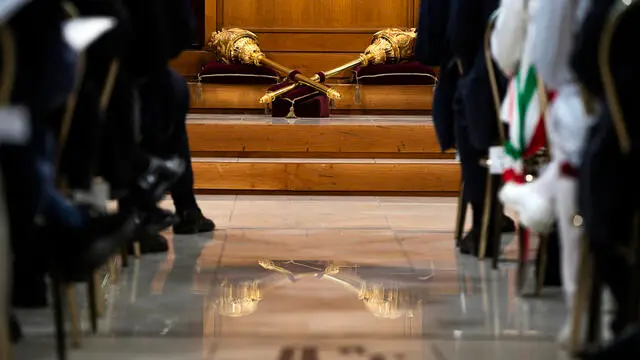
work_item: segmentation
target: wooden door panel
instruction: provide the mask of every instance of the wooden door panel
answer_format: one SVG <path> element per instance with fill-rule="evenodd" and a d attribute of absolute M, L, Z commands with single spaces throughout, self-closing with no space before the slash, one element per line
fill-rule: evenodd
<path fill-rule="evenodd" d="M 372 35 L 367 33 L 358 34 L 348 33 L 338 34 L 306 33 L 257 32 L 261 49 L 266 52 L 339 52 L 362 53 L 370 43 Z"/>
<path fill-rule="evenodd" d="M 222 2 L 222 21 L 220 25 L 224 27 L 238 27 L 256 29 L 329 29 L 335 28 L 344 29 L 376 29 L 393 26 L 410 26 L 414 23 L 413 14 L 414 0 L 218 0 Z"/>

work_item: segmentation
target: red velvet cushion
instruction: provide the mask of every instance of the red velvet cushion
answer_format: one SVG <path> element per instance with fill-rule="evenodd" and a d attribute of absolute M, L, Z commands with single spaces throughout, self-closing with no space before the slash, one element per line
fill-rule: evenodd
<path fill-rule="evenodd" d="M 232 84 L 273 84 L 277 83 L 279 79 L 277 73 L 267 67 L 239 64 L 226 64 L 218 62 L 214 60 L 203 66 L 199 74 L 199 77 L 203 83 Z"/>
<path fill-rule="evenodd" d="M 411 61 L 398 64 L 388 64 L 372 65 L 363 67 L 359 67 L 354 70 L 354 76 L 352 79 L 352 83 L 375 85 L 434 85 L 436 73 L 432 68 L 424 65 L 416 61 Z"/>
<path fill-rule="evenodd" d="M 330 111 L 329 100 L 327 96 L 310 87 L 299 85 L 294 89 L 284 94 L 272 102 L 272 117 L 285 117 L 289 114 L 292 103 L 295 100 L 293 104 L 296 117 L 314 118 L 330 116 Z M 267 91 L 274 91 L 291 84 L 291 82 L 287 81 L 271 87 Z"/>

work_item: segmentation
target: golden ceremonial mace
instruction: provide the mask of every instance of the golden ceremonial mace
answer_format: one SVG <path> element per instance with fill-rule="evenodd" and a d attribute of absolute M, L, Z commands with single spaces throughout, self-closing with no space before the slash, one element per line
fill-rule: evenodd
<path fill-rule="evenodd" d="M 410 59 L 414 54 L 414 48 L 416 36 L 415 28 L 388 28 L 377 32 L 373 36 L 371 43 L 359 58 L 334 69 L 314 75 L 310 80 L 315 82 L 319 82 L 325 78 L 329 78 L 354 67 L 388 63 L 398 63 L 404 60 Z M 269 103 L 283 94 L 292 90 L 300 84 L 298 82 L 272 92 L 268 92 L 260 99 L 260 103 Z"/>
<path fill-rule="evenodd" d="M 259 46 L 257 36 L 252 32 L 245 30 L 236 28 L 232 28 L 213 33 L 208 46 L 216 51 L 221 60 L 227 63 L 239 63 L 260 66 L 265 66 L 283 74 L 289 77 L 291 80 L 302 83 L 324 93 L 330 98 L 338 101 L 341 97 L 339 92 L 324 85 L 314 81 L 301 74 L 296 70 L 290 69 L 269 59 L 261 50 Z"/>

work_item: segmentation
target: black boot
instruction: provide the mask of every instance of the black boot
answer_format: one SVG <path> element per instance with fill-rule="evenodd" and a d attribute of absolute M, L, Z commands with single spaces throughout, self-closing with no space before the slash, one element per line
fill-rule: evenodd
<path fill-rule="evenodd" d="M 180 218 L 175 214 L 167 210 L 166 210 L 157 207 L 150 210 L 146 215 L 143 221 L 142 229 L 144 232 L 143 236 L 153 236 L 162 231 L 170 227 L 175 225 L 179 222 Z"/>
<path fill-rule="evenodd" d="M 608 360 L 612 359 L 621 360 L 634 360 L 640 358 L 640 327 L 636 327 L 625 332 L 611 343 L 605 346 L 587 350 L 577 355 L 579 358 L 585 360 Z"/>
<path fill-rule="evenodd" d="M 206 232 L 210 232 L 215 230 L 215 223 L 211 220 L 205 217 L 202 213 L 200 209 L 195 209 L 191 210 L 185 211 L 180 214 L 180 219 L 179 223 L 173 226 L 174 234 L 193 234 Z"/>
<path fill-rule="evenodd" d="M 134 237 L 141 223 L 138 213 L 121 213 L 106 215 L 88 213 L 85 225 L 81 228 L 59 226 L 55 224 L 48 224 L 40 229 L 42 236 L 49 240 L 51 259 L 51 272 L 62 281 L 86 281 L 91 272 L 108 261 L 109 257 L 116 253 L 120 248 Z"/>
<path fill-rule="evenodd" d="M 21 328 L 17 319 L 14 314 L 11 314 L 9 319 L 10 323 L 10 340 L 12 344 L 16 344 L 17 343 L 21 340 L 23 336 Z"/>
<path fill-rule="evenodd" d="M 460 253 L 466 255 L 472 255 L 477 256 L 478 245 L 479 241 L 479 230 L 474 228 L 466 234 L 463 238 L 460 243 Z"/>
<path fill-rule="evenodd" d="M 165 237 L 160 234 L 147 234 L 138 238 L 137 239 L 140 245 L 140 254 L 148 254 L 163 253 L 168 251 L 168 243 Z M 133 253 L 133 244 L 129 244 L 129 253 Z"/>

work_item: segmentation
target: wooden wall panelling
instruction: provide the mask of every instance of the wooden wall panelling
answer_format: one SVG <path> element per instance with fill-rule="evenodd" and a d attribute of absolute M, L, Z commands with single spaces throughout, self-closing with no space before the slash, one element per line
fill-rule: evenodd
<path fill-rule="evenodd" d="M 383 110 L 432 110 L 432 105 L 434 88 L 432 86 L 418 85 L 398 85 L 394 86 L 378 85 L 360 85 L 360 91 L 361 103 L 355 104 L 355 86 L 335 84 L 334 87 L 342 94 L 342 99 L 336 102 L 337 109 L 354 110 L 366 110 L 370 109 Z"/>
<path fill-rule="evenodd" d="M 273 60 L 292 68 L 300 71 L 304 74 L 310 75 L 317 72 L 329 70 L 358 58 L 359 53 L 346 53 L 326 52 L 322 53 L 302 52 L 266 52 L 267 56 Z M 349 70 L 333 77 L 335 78 L 350 78 L 353 73 Z"/>
<path fill-rule="evenodd" d="M 205 24 L 204 29 L 205 27 L 204 42 L 203 47 L 206 47 L 212 33 L 217 30 L 218 19 L 218 15 L 217 9 L 219 1 L 215 0 L 200 0 L 205 2 L 205 6 L 204 8 L 205 12 L 204 16 L 205 20 Z"/>
<path fill-rule="evenodd" d="M 428 112 L 432 109 L 433 87 L 418 85 L 396 86 L 372 85 L 362 85 L 360 90 L 361 94 L 361 104 L 355 104 L 355 85 L 341 85 L 333 84 L 342 95 L 342 99 L 336 102 L 337 110 L 393 110 L 397 112 L 410 111 Z M 218 109 L 259 110 L 264 109 L 264 105 L 259 103 L 259 98 L 263 96 L 268 86 L 263 85 L 243 85 L 203 84 L 201 96 L 197 97 L 195 84 L 190 84 L 192 104 L 191 109 L 214 110 Z"/>
<path fill-rule="evenodd" d="M 191 109 L 216 109 L 243 110 L 256 109 L 254 110 L 264 109 L 264 105 L 259 103 L 259 100 L 265 93 L 267 86 L 261 85 L 238 85 L 216 84 L 203 84 L 201 94 L 198 98 L 196 91 L 198 91 L 195 84 L 190 84 L 191 98 Z"/>
<path fill-rule="evenodd" d="M 202 65 L 206 64 L 206 63 L 215 58 L 214 54 L 212 52 L 204 51 L 186 51 L 181 53 L 179 57 L 175 59 L 170 62 L 170 66 L 179 73 L 187 78 L 191 78 L 197 75 Z"/>

